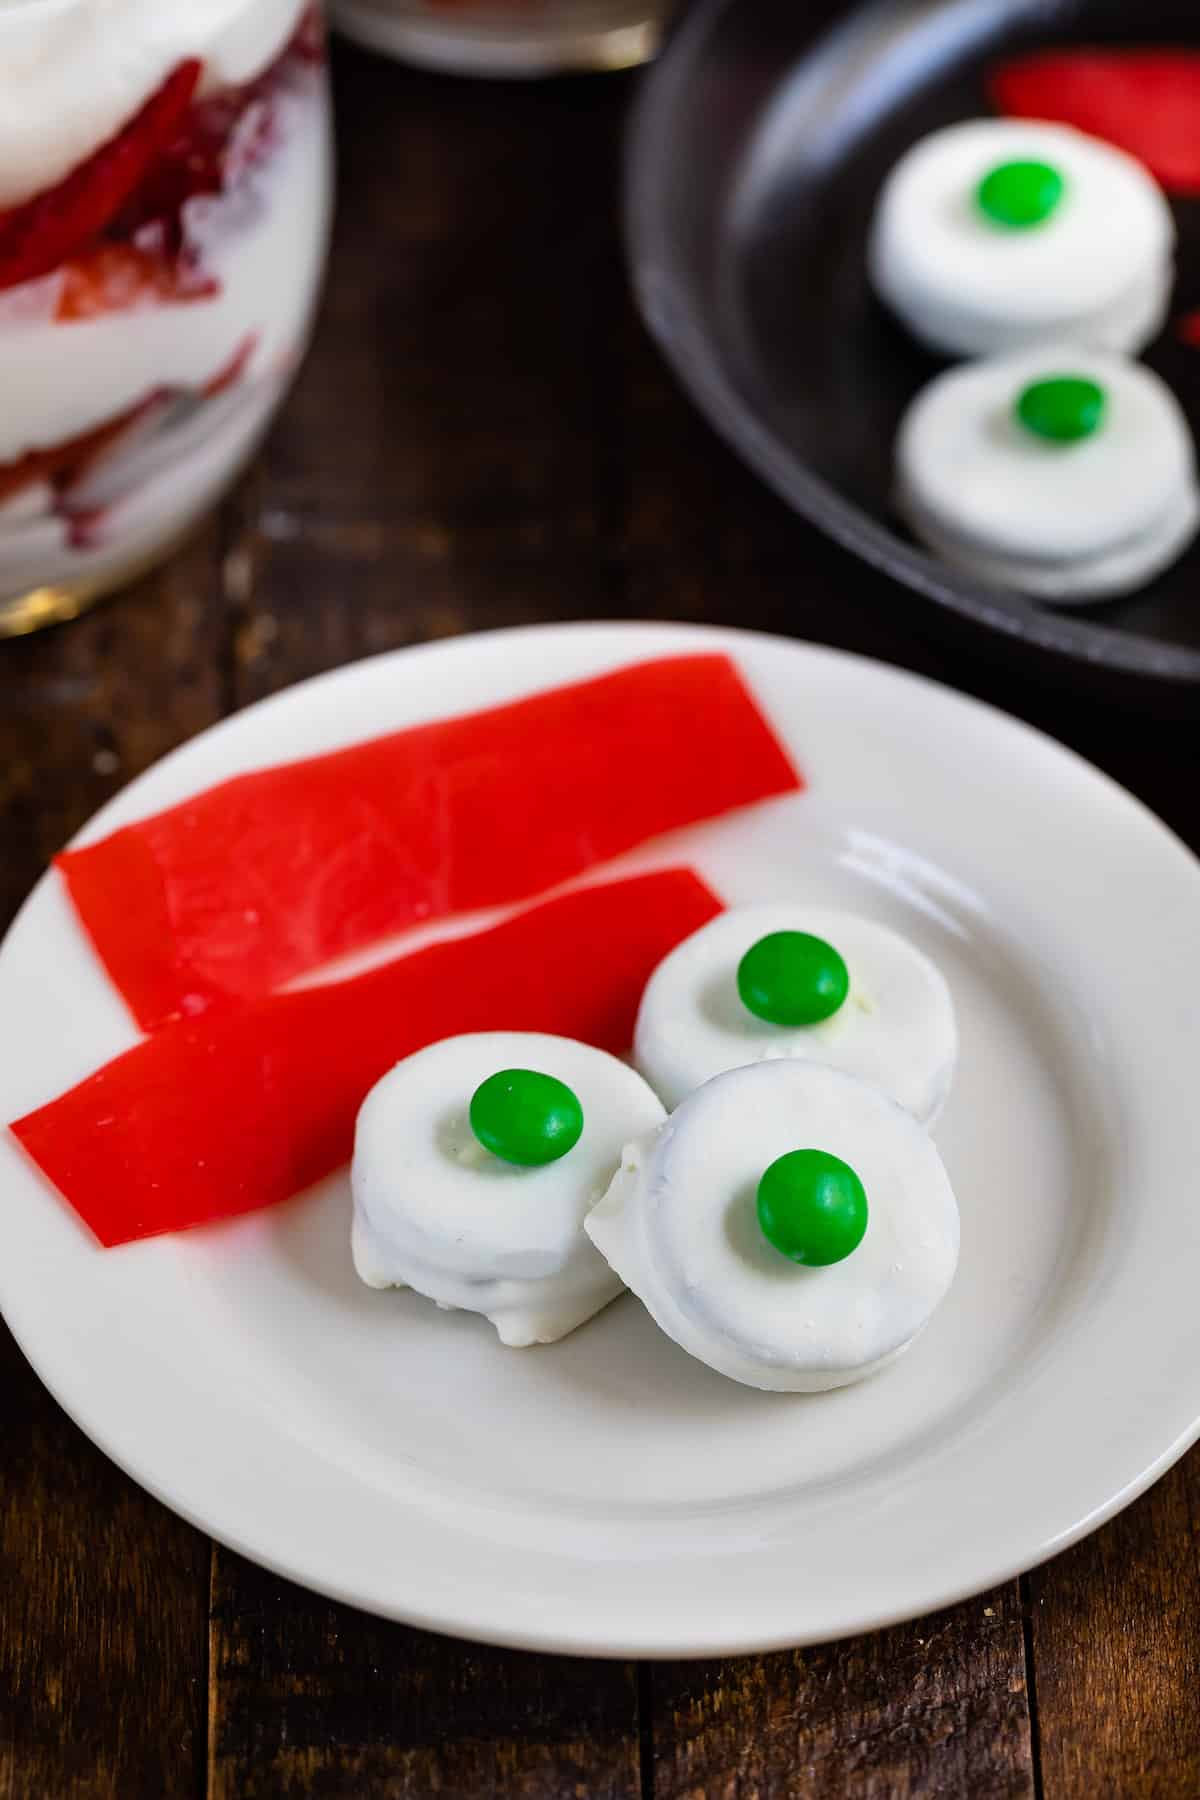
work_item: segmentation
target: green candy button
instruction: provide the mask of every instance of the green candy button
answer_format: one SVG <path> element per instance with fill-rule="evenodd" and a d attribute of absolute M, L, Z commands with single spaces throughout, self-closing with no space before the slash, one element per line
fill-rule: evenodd
<path fill-rule="evenodd" d="M 842 1006 L 849 992 L 849 974 L 843 958 L 829 943 L 813 935 L 796 931 L 782 931 L 769 934 L 756 942 L 742 958 L 737 971 L 738 992 L 745 1007 L 758 1018 L 781 1025 L 810 1025 L 828 1018 Z"/>
<path fill-rule="evenodd" d="M 759 1182 L 756 1199 L 757 1215 L 763 1235 L 772 1246 L 794 1262 L 811 1267 L 829 1266 L 847 1258 L 860 1245 L 868 1225 L 868 1201 L 859 1177 L 849 1165 L 829 1153 L 813 1148 L 786 1153 L 769 1166 Z"/>
<path fill-rule="evenodd" d="M 992 224 L 1011 230 L 1024 230 L 1043 224 L 1059 206 L 1065 190 L 1064 177 L 1049 164 L 1027 160 L 1007 162 L 996 166 L 982 180 L 975 193 L 979 209 Z"/>
<path fill-rule="evenodd" d="M 565 1156 L 581 1138 L 584 1121 L 582 1107 L 575 1093 L 559 1079 L 535 1071 L 507 1068 L 487 1078 L 475 1091 L 468 1110 L 471 1128 L 478 1141 L 494 1155 L 515 1165 L 541 1166 Z"/>
<path fill-rule="evenodd" d="M 1102 425 L 1107 404 L 1105 390 L 1091 379 L 1073 376 L 1056 376 L 1034 382 L 1022 391 L 1016 400 L 1016 416 L 1025 429 L 1043 439 L 1058 443 L 1077 442 L 1094 434 Z"/>

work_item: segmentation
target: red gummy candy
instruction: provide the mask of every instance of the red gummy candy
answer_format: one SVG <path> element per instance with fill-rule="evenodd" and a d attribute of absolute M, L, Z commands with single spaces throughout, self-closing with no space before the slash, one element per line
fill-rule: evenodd
<path fill-rule="evenodd" d="M 444 1036 L 484 1030 L 541 1031 L 580 1039 L 615 1053 L 629 1048 L 642 989 L 659 960 L 722 910 L 722 902 L 690 869 L 675 868 L 577 890 L 509 918 L 488 930 L 432 945 L 347 981 L 269 996 L 245 1007 L 177 1022 L 126 1052 L 68 1092 L 13 1124 L 14 1135 L 105 1246 L 247 1213 L 282 1200 L 323 1178 L 349 1159 L 357 1111 L 370 1088 L 397 1060 Z"/>
<path fill-rule="evenodd" d="M 1140 159 L 1169 191 L 1181 195 L 1200 195 L 1200 52 L 1177 50 L 1083 50 L 1040 52 L 999 65 L 988 78 L 992 101 L 1001 113 L 1069 125 L 1113 144 Z"/>
<path fill-rule="evenodd" d="M 57 859 L 78 914 L 113 980 L 144 1028 L 261 994 L 318 965 L 418 923 L 528 898 L 656 836 L 798 788 L 803 784 L 731 659 L 722 654 L 702 653 L 650 660 L 471 714 L 442 718 L 321 755 L 241 775 Z"/>
<path fill-rule="evenodd" d="M 186 303 L 210 298 L 219 290 L 215 281 L 190 269 L 186 264 L 132 244 L 100 244 L 80 258 L 70 260 L 62 266 L 62 285 L 55 312 L 55 321 L 69 323 L 142 307 Z"/>

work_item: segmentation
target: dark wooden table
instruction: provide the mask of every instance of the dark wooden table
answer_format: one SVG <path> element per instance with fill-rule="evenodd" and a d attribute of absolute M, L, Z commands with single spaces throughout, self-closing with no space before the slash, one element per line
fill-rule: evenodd
<path fill-rule="evenodd" d="M 163 573 L 69 628 L 0 647 L 0 913 L 5 923 L 56 848 L 115 789 L 179 741 L 281 685 L 365 653 L 477 628 L 541 619 L 644 616 L 735 622 L 852 647 L 937 676 L 1026 717 L 1095 760 L 1200 844 L 1195 730 L 1076 699 L 968 653 L 921 641 L 905 597 L 866 575 L 765 495 L 690 411 L 645 340 L 626 299 L 614 206 L 620 127 L 631 86 L 618 79 L 508 88 L 426 79 L 346 51 L 337 58 L 342 202 L 332 273 L 315 349 L 257 471 Z M 704 1665 L 625 1666 L 482 1649 L 360 1616 L 262 1573 L 177 1520 L 113 1468 L 58 1410 L 5 1335 L 0 1345 L 0 1800 L 278 1796 L 513 1796 L 626 1800 L 1045 1795 L 1050 1800 L 1200 1795 L 1200 1452 L 1194 1452 L 1112 1525 L 1033 1575 L 914 1625 L 826 1648 Z"/>

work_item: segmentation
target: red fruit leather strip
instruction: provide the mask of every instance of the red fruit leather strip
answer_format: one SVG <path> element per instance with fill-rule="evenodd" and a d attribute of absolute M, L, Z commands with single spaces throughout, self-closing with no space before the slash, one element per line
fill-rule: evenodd
<path fill-rule="evenodd" d="M 1179 50 L 1049 51 L 1010 61 L 993 69 L 988 83 L 993 104 L 1006 114 L 1065 123 L 1111 142 L 1140 159 L 1170 191 L 1183 195 L 1200 195 L 1200 52 Z"/>
<path fill-rule="evenodd" d="M 204 66 L 198 59 L 183 60 L 125 126 L 53 188 L 47 189 L 16 208 L 0 213 L 0 290 L 49 273 L 76 250 L 95 239 L 129 199 L 186 114 Z"/>
<path fill-rule="evenodd" d="M 706 653 L 647 662 L 479 713 L 436 721 L 329 754 L 234 779 L 58 861 L 75 906 L 112 978 L 144 1028 L 269 991 L 308 969 L 421 921 L 526 899 L 663 832 L 799 787 L 799 779 L 728 657 Z"/>
<path fill-rule="evenodd" d="M 427 947 L 350 980 L 263 998 L 245 1008 L 178 1022 L 136 1046 L 59 1098 L 16 1122 L 10 1129 L 105 1246 L 247 1213 L 302 1191 L 349 1160 L 356 1112 L 369 1089 L 397 1060 L 442 1037 L 479 1030 L 541 1031 L 578 1038 L 616 1053 L 630 1046 L 641 991 L 653 968 L 677 943 L 720 912 L 722 903 L 690 869 L 674 869 L 578 890 L 530 909 L 480 933 Z"/>

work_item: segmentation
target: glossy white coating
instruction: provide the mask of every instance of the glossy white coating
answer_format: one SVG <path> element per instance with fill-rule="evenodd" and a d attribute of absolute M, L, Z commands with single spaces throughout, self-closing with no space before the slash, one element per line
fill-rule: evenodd
<path fill-rule="evenodd" d="M 1175 227 L 1167 201 L 1150 173 L 1126 152 L 1063 125 L 1002 119 L 975 119 L 948 127 L 921 139 L 900 159 L 885 183 L 874 214 L 868 253 L 872 279 L 879 294 L 917 338 L 939 353 L 977 357 L 1061 337 L 1116 350 L 1137 351 L 1158 334 L 1166 315 L 1173 277 Z M 1013 161 L 1038 161 L 1052 166 L 1064 177 L 1064 195 L 1053 212 L 1040 224 L 1016 229 L 993 223 L 977 204 L 978 185 L 996 166 Z"/>
<path fill-rule="evenodd" d="M 953 1002 L 944 978 L 929 958 L 892 929 L 873 920 L 795 901 L 778 901 L 729 909 L 684 941 L 656 969 L 643 995 L 635 1036 L 635 1064 L 671 1109 L 717 1073 L 749 1063 L 791 1058 L 828 1065 L 878 1085 L 927 1126 L 936 1118 L 950 1089 L 958 1048 Z M 850 995 L 830 1018 L 814 1025 L 793 1027 L 765 1022 L 746 1009 L 739 996 L 736 971 L 743 956 L 760 938 L 781 931 L 803 932 L 825 940 L 843 956 L 850 978 Z"/>
<path fill-rule="evenodd" d="M 959 1219 L 953 1192 L 932 1140 L 911 1116 L 877 1089 L 833 1069 L 792 1060 L 759 1063 L 717 1076 L 693 1093 L 659 1129 L 629 1146 L 607 1195 L 584 1223 L 589 1236 L 667 1334 L 692 1355 L 735 1381 L 766 1390 L 813 1393 L 849 1384 L 881 1370 L 909 1346 L 949 1290 L 959 1255 Z M 868 1195 L 868 1225 L 863 1239 L 849 1257 L 826 1267 L 798 1267 L 766 1240 L 759 1226 L 754 1199 L 761 1176 L 777 1158 L 801 1149 L 825 1150 L 853 1168 Z"/>
<path fill-rule="evenodd" d="M 955 367 L 936 378 L 916 398 L 902 422 L 896 445 L 896 503 L 917 535 L 947 561 L 980 576 L 1061 603 L 1093 599 L 1137 589 L 1183 552 L 1200 524 L 1195 448 L 1188 423 L 1175 396 L 1151 369 L 1122 357 L 1061 344 Z M 1019 396 L 1031 383 L 1060 376 L 1080 376 L 1098 383 L 1108 399 L 1100 428 L 1089 437 L 1066 443 L 1047 440 L 1026 429 L 1015 413 Z"/>
<path fill-rule="evenodd" d="M 581 1230 L 585 1213 L 605 1192 L 627 1140 L 660 1123 L 665 1111 L 648 1087 L 628 1065 L 592 1046 L 544 1034 L 494 1032 L 444 1039 L 397 1064 L 370 1092 L 358 1116 L 351 1180 L 354 1199 L 353 1254 L 359 1277 L 371 1287 L 412 1287 L 446 1307 L 483 1313 L 507 1345 L 523 1346 L 560 1339 L 614 1298 L 622 1286 Z M 579 1099 L 584 1115 L 584 1132 L 571 1152 L 541 1167 L 518 1167 L 486 1151 L 473 1134 L 468 1115 L 471 1098 L 484 1079 L 506 1069 L 534 1070 L 563 1080 Z"/>

